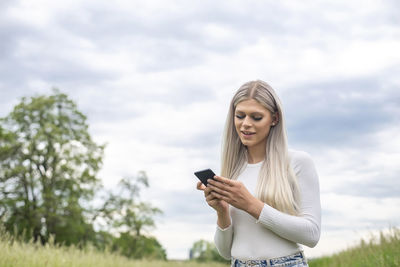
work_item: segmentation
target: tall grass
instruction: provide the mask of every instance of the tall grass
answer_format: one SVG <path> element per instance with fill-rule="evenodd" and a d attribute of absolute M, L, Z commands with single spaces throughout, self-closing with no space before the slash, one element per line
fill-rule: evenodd
<path fill-rule="evenodd" d="M 107 267 L 176 267 L 226 267 L 230 264 L 212 263 L 200 263 L 188 261 L 158 261 L 132 260 L 117 254 L 108 251 L 100 252 L 92 248 L 79 249 L 73 246 L 69 247 L 55 245 L 53 241 L 44 246 L 40 244 L 32 242 L 23 242 L 16 240 L 6 232 L 0 230 L 0 267 L 18 267 L 22 266 L 37 267 Z M 372 238 L 367 242 L 362 240 L 358 246 L 346 250 L 332 256 L 315 259 L 309 261 L 309 267 L 367 267 L 372 266 L 376 267 L 385 266 L 391 267 L 400 266 L 400 229 L 392 228 L 388 235 L 381 232 L 379 237 Z"/>
<path fill-rule="evenodd" d="M 400 266 L 400 229 L 396 228 L 391 228 L 389 233 L 385 234 L 381 231 L 379 237 L 373 237 L 367 242 L 362 239 L 358 246 L 354 247 L 333 255 L 333 256 L 314 259 L 309 261 L 309 266 L 312 267 L 355 267 L 382 267 L 380 266 L 389 267 L 396 267 Z"/>
<path fill-rule="evenodd" d="M 158 261 L 136 260 L 132 260 L 120 255 L 108 251 L 100 252 L 92 248 L 79 249 L 73 246 L 69 247 L 55 245 L 54 242 L 50 242 L 44 246 L 40 244 L 32 242 L 23 242 L 16 240 L 6 232 L 0 230 L 0 266 L 3 267 L 88 267 L 171 267 L 179 266 L 186 267 L 226 267 L 229 265 L 217 263 L 201 263 L 186 261 Z"/>

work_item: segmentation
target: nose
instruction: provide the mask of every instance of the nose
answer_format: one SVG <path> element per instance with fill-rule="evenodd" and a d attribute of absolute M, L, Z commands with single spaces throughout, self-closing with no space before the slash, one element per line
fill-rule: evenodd
<path fill-rule="evenodd" d="M 243 121 L 243 127 L 247 128 L 251 127 L 252 123 L 251 125 L 251 121 L 249 117 L 250 116 L 246 116 Z"/>

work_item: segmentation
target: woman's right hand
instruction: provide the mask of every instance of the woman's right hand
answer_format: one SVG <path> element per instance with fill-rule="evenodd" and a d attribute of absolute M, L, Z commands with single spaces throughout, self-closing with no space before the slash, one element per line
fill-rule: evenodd
<path fill-rule="evenodd" d="M 221 214 L 225 214 L 229 213 L 229 205 L 226 201 L 219 199 L 213 194 L 211 189 L 210 188 L 205 186 L 202 182 L 198 182 L 197 185 L 197 189 L 204 192 L 205 199 L 209 206 L 216 210 L 217 213 L 223 215 Z"/>

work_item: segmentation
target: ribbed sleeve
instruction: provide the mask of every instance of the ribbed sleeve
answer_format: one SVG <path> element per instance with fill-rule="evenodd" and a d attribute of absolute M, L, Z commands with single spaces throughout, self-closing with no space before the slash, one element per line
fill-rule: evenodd
<path fill-rule="evenodd" d="M 320 196 L 318 177 L 313 161 L 307 153 L 303 152 L 292 162 L 297 177 L 300 188 L 301 200 L 301 212 L 299 216 L 292 216 L 277 210 L 266 204 L 264 206 L 257 222 L 261 224 L 280 236 L 291 241 L 311 247 L 315 246 L 319 240 L 320 236 L 321 215 Z"/>
<path fill-rule="evenodd" d="M 218 225 L 214 236 L 214 241 L 217 249 L 220 255 L 226 259 L 231 259 L 231 250 L 233 234 L 233 228 L 232 223 L 230 226 L 224 229 L 221 229 Z"/>

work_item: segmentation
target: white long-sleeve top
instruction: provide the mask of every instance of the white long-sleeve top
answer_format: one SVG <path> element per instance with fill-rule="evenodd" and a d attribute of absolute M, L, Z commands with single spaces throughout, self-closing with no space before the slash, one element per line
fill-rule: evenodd
<path fill-rule="evenodd" d="M 246 212 L 230 205 L 231 225 L 223 230 L 217 226 L 214 238 L 215 244 L 221 256 L 227 259 L 234 258 L 244 260 L 265 259 L 286 256 L 297 252 L 302 249 L 300 243 L 313 248 L 317 243 L 320 236 L 321 215 L 320 196 L 318 176 L 313 162 L 309 154 L 301 151 L 289 150 L 289 154 L 291 161 L 291 165 L 297 177 L 300 191 L 301 203 L 299 216 L 289 215 L 275 209 L 267 204 L 264 205 L 258 220 Z M 257 181 L 262 162 L 254 164 L 248 164 L 243 172 L 239 175 L 238 180 L 242 182 L 251 193 L 255 195 Z"/>

